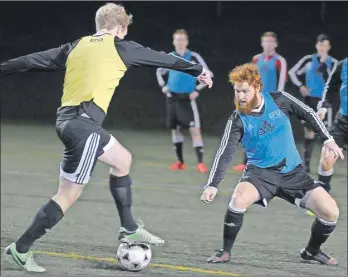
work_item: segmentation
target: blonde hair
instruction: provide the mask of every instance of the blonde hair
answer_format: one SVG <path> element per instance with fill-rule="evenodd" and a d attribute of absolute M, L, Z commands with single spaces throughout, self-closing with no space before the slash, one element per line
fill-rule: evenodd
<path fill-rule="evenodd" d="M 95 19 L 96 29 L 98 31 L 102 29 L 112 30 L 113 29 L 117 26 L 127 26 L 131 24 L 133 19 L 133 15 L 127 13 L 123 6 L 112 3 L 107 3 L 99 8 L 96 13 Z"/>
<path fill-rule="evenodd" d="M 181 34 L 186 35 L 187 39 L 188 38 L 188 34 L 186 30 L 182 29 L 177 29 L 173 34 L 173 39 L 175 35 Z"/>
<path fill-rule="evenodd" d="M 271 37 L 275 39 L 275 41 L 279 41 L 278 40 L 276 33 L 271 31 L 270 31 L 263 33 L 261 37 L 261 41 L 264 37 Z"/>

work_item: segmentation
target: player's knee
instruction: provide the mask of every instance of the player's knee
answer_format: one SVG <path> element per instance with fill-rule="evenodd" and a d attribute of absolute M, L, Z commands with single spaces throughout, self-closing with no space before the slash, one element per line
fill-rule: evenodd
<path fill-rule="evenodd" d="M 334 160 L 333 162 L 331 161 L 329 161 L 325 159 L 321 161 L 319 169 L 319 174 L 326 176 L 327 175 L 330 173 L 331 176 L 332 174 L 334 164 Z"/>
<path fill-rule="evenodd" d="M 129 174 L 131 166 L 132 160 L 132 154 L 127 150 L 126 150 L 122 153 L 122 157 L 117 164 L 114 164 L 110 169 L 110 174 L 117 176 L 125 176 Z"/>
<path fill-rule="evenodd" d="M 318 217 L 329 222 L 336 222 L 339 216 L 339 209 L 337 204 L 335 200 L 330 196 L 331 199 L 327 199 L 325 202 L 325 205 L 322 209 L 321 207 Z"/>
<path fill-rule="evenodd" d="M 334 204 L 329 207 L 324 211 L 323 212 L 321 216 L 323 219 L 329 222 L 336 222 L 338 220 L 339 214 L 339 209 L 335 201 L 335 204 Z"/>
<path fill-rule="evenodd" d="M 324 171 L 332 171 L 337 159 L 335 157 L 333 153 L 331 151 L 328 156 L 321 159 L 321 169 Z"/>
<path fill-rule="evenodd" d="M 236 209 L 240 210 L 244 210 L 248 208 L 250 205 L 251 200 L 247 193 L 243 192 L 235 191 L 232 197 L 230 204 L 229 204 L 232 209 L 236 210 Z"/>
<path fill-rule="evenodd" d="M 305 130 L 305 138 L 308 139 L 314 139 L 315 138 L 315 134 L 312 130 L 306 129 Z"/>

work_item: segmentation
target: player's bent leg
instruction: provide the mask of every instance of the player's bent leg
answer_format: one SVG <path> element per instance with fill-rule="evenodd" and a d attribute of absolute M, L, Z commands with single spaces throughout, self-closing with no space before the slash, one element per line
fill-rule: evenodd
<path fill-rule="evenodd" d="M 208 171 L 208 169 L 205 163 L 203 163 L 203 156 L 204 150 L 203 145 L 203 140 L 200 127 L 190 127 L 189 130 L 191 135 L 192 141 L 193 146 L 196 152 L 197 158 L 197 168 L 199 172 L 203 173 L 207 173 Z"/>
<path fill-rule="evenodd" d="M 337 265 L 339 261 L 329 256 L 321 250 L 321 245 L 325 242 L 335 229 L 337 221 L 339 214 L 339 210 L 336 202 L 328 193 L 323 187 L 318 187 L 306 193 L 306 199 L 307 197 L 305 207 L 310 210 L 314 212 L 317 216 L 312 226 L 310 239 L 306 248 L 301 251 L 301 257 L 306 260 L 314 261 L 318 262 L 322 264 L 331 265 Z"/>
<path fill-rule="evenodd" d="M 314 149 L 315 143 L 315 133 L 311 130 L 305 127 L 304 130 L 305 135 L 304 150 L 304 155 L 305 167 L 307 172 L 310 172 L 310 163 L 312 154 Z"/>
<path fill-rule="evenodd" d="M 172 129 L 172 138 L 173 146 L 177 159 L 177 161 L 173 164 L 169 166 L 169 169 L 172 170 L 176 171 L 179 170 L 185 170 L 186 168 L 186 164 L 184 163 L 183 154 L 183 150 L 184 136 L 182 132 L 181 131 L 180 126 L 178 126 L 174 129 Z"/>
<path fill-rule="evenodd" d="M 237 236 L 242 226 L 245 210 L 260 199 L 260 195 L 258 191 L 254 185 L 248 182 L 242 182 L 237 185 L 234 191 L 229 204 L 226 212 L 224 221 L 223 242 L 223 248 L 206 260 L 209 262 L 214 263 L 221 263 L 230 261 L 231 251 Z"/>
<path fill-rule="evenodd" d="M 119 143 L 116 139 L 112 138 L 110 142 L 106 148 L 104 148 L 104 152 L 98 159 L 102 162 L 111 166 L 109 180 L 109 185 L 110 191 L 113 197 L 119 214 L 121 225 L 119 233 L 119 240 L 126 242 L 139 242 L 159 245 L 164 243 L 164 240 L 146 231 L 142 226 L 138 226 L 135 221 L 131 211 L 132 203 L 132 191 L 131 187 L 132 181 L 129 175 L 132 158 L 130 152 Z"/>

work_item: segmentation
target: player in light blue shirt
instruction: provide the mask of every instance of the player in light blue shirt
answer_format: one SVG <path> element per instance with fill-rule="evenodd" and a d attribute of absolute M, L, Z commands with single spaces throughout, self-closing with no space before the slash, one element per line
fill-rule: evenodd
<path fill-rule="evenodd" d="M 325 90 L 327 91 L 333 75 L 337 68 L 338 62 L 337 60 L 329 55 L 329 52 L 331 48 L 330 37 L 325 34 L 321 34 L 317 37 L 316 50 L 317 48 L 317 53 L 304 56 L 296 65 L 289 70 L 289 75 L 292 81 L 298 88 L 304 98 L 304 102 L 315 111 L 317 111 L 317 106 L 323 95 Z M 307 172 L 310 172 L 310 163 L 312 154 L 315 144 L 315 132 L 306 126 L 304 129 L 305 134 L 304 151 L 304 159 Z M 298 78 L 303 75 L 305 76 L 304 83 Z"/>
<path fill-rule="evenodd" d="M 157 77 L 158 83 L 167 97 L 167 125 L 172 131 L 172 140 L 177 158 L 177 161 L 168 168 L 171 170 L 183 170 L 187 168 L 183 157 L 183 147 L 184 137 L 181 129 L 188 128 L 191 134 L 193 145 L 195 149 L 197 157 L 197 168 L 200 173 L 205 173 L 209 170 L 203 160 L 203 142 L 200 125 L 200 118 L 196 100 L 199 95 L 199 91 L 203 89 L 206 85 L 197 84 L 197 80 L 188 74 L 173 70 L 169 70 L 164 68 L 158 68 L 157 73 Z M 173 35 L 173 43 L 175 50 L 170 54 L 194 63 L 202 65 L 210 76 L 214 76 L 203 59 L 198 53 L 194 52 L 187 48 L 188 44 L 188 33 L 184 30 L 179 28 Z M 169 74 L 166 83 L 163 76 Z"/>
<path fill-rule="evenodd" d="M 230 74 L 229 78 L 234 87 L 236 109 L 228 120 L 218 149 L 210 171 L 208 179 L 201 196 L 201 200 L 205 203 L 212 203 L 218 191 L 218 186 L 225 176 L 227 168 L 239 143 L 242 143 L 248 159 L 246 169 L 234 190 L 224 218 L 223 229 L 223 247 L 206 261 L 213 263 L 222 263 L 230 261 L 232 249 L 238 234 L 242 227 L 245 212 L 252 204 L 259 204 L 266 207 L 273 198 L 277 197 L 297 206 L 313 211 L 317 217 L 312 224 L 311 236 L 307 245 L 300 253 L 301 259 L 317 261 L 322 264 L 331 265 L 337 265 L 338 261 L 323 252 L 321 248 L 335 228 L 339 214 L 339 209 L 334 199 L 318 183 L 313 180 L 303 167 L 301 158 L 295 144 L 290 119 L 291 114 L 305 121 L 318 133 L 323 143 L 325 151 L 330 151 L 344 159 L 342 151 L 331 136 L 323 123 L 312 109 L 291 95 L 283 91 L 261 93 L 262 89 L 261 78 L 256 66 L 251 63 L 236 67 Z M 294 225 L 295 220 L 288 223 Z"/>

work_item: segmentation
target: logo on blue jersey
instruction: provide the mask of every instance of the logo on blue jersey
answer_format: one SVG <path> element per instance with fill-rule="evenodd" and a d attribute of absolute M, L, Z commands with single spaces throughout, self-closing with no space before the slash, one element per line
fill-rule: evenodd
<path fill-rule="evenodd" d="M 281 116 L 281 111 L 280 110 L 276 110 L 274 111 L 269 114 L 269 118 L 273 120 Z"/>
<path fill-rule="evenodd" d="M 264 120 L 263 120 L 260 127 L 259 131 L 259 135 L 261 136 L 265 134 L 274 130 L 276 128 L 268 122 Z"/>

